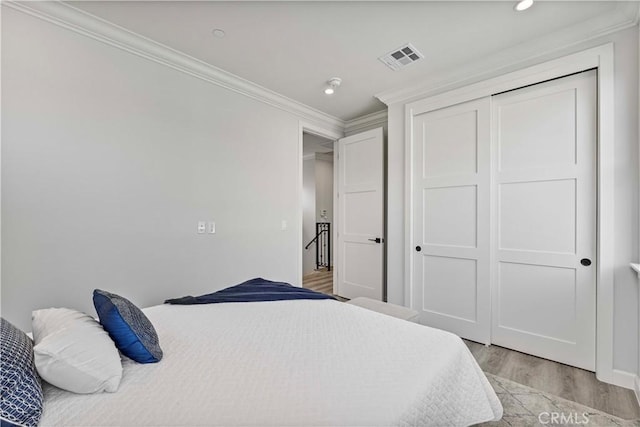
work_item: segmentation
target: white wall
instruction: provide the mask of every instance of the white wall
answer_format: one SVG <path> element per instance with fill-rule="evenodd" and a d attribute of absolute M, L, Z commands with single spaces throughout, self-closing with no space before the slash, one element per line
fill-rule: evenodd
<path fill-rule="evenodd" d="M 640 289 L 639 287 L 638 310 L 638 353 L 637 355 L 638 361 L 635 382 L 635 390 L 637 399 L 640 405 Z M 639 97 L 638 101 L 639 109 L 639 116 L 640 114 L 640 23 L 638 26 L 638 69 L 639 71 L 637 75 L 638 77 L 638 93 Z M 640 148 L 640 121 L 639 119 L 638 128 L 638 144 Z M 639 214 L 639 222 L 640 220 L 640 212 Z"/>
<path fill-rule="evenodd" d="M 316 220 L 319 222 L 323 221 L 321 216 L 322 210 L 326 210 L 326 214 L 327 222 L 332 222 L 333 216 L 333 166 L 332 153 L 325 155 L 316 154 L 315 165 L 316 197 Z"/>
<path fill-rule="evenodd" d="M 333 168 L 333 153 L 327 154 L 316 154 L 315 167 L 316 191 L 316 222 L 329 222 L 333 225 Z M 332 240 L 331 245 L 331 265 L 333 265 L 333 249 L 334 243 Z M 322 210 L 326 210 L 326 220 L 321 217 Z"/>
<path fill-rule="evenodd" d="M 303 161 L 303 239 L 302 243 L 303 259 L 303 274 L 312 273 L 315 269 L 315 245 L 313 244 L 306 250 L 303 248 L 315 237 L 316 207 L 316 178 L 315 157 L 311 156 Z"/>
<path fill-rule="evenodd" d="M 90 294 L 95 287 L 122 294 L 142 306 L 161 303 L 166 298 L 208 292 L 257 276 L 299 284 L 296 260 L 300 251 L 298 183 L 298 117 L 283 111 L 5 7 L 2 14 L 2 315 L 24 329 L 30 329 L 30 311 L 41 307 L 66 306 L 94 313 Z M 216 235 L 196 235 L 197 220 L 211 220 L 217 223 Z M 288 221 L 288 229 L 281 230 L 281 221 Z"/>
<path fill-rule="evenodd" d="M 638 124 L 639 118 L 638 97 L 631 95 L 638 93 L 638 26 L 619 34 L 615 38 L 615 133 L 616 137 L 615 156 L 615 237 L 616 255 L 614 319 L 614 369 L 629 372 L 636 372 L 637 366 L 639 333 L 638 329 L 630 325 L 638 325 L 639 314 L 637 277 L 627 264 L 638 258 L 639 234 L 638 200 L 640 191 L 638 173 Z"/>
<path fill-rule="evenodd" d="M 332 153 L 326 154 L 317 153 L 306 156 L 303 162 L 303 264 L 303 275 L 314 271 L 316 267 L 315 262 L 316 251 L 314 243 L 306 251 L 304 247 L 316 236 L 316 222 L 325 222 L 322 216 L 322 210 L 326 209 L 326 222 L 333 222 L 333 166 Z M 331 241 L 331 258 L 333 262 L 333 241 Z M 306 133 L 302 136 L 306 139 Z"/>
<path fill-rule="evenodd" d="M 639 235 L 638 206 L 639 187 L 638 170 L 638 26 L 549 55 L 543 55 L 527 63 L 521 63 L 520 68 L 608 42 L 614 42 L 615 56 L 615 195 L 615 241 L 617 266 L 615 272 L 614 369 L 632 373 L 638 369 L 638 343 L 639 339 L 638 320 L 638 287 L 633 272 L 627 265 L 638 258 Z M 404 204 L 405 200 L 404 103 L 390 105 L 388 111 L 388 262 L 387 267 L 388 301 L 403 305 L 406 286 L 404 274 L 405 264 Z M 464 82 L 470 84 L 480 79 Z M 439 90 L 434 90 L 430 95 L 436 94 Z M 502 70 L 507 72 L 516 68 Z M 450 86 L 447 90 L 455 88 Z"/>
<path fill-rule="evenodd" d="M 405 285 L 405 211 L 404 207 L 405 201 L 405 168 L 404 125 L 404 104 L 394 104 L 389 106 L 388 114 L 387 149 L 387 196 L 386 211 L 387 233 L 387 302 L 403 305 L 405 299 L 404 295 L 408 285 Z"/>

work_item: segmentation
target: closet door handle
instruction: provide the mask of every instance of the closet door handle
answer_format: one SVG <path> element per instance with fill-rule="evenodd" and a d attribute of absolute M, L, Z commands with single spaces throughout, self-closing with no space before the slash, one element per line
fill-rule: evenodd
<path fill-rule="evenodd" d="M 377 238 L 371 239 L 371 238 L 367 240 L 377 243 L 381 243 L 383 240 L 381 238 Z"/>
<path fill-rule="evenodd" d="M 418 253 L 419 252 L 422 250 L 421 246 L 416 246 L 415 249 Z"/>
<path fill-rule="evenodd" d="M 582 266 L 590 266 L 592 264 L 591 260 L 587 258 L 582 258 L 580 262 Z"/>

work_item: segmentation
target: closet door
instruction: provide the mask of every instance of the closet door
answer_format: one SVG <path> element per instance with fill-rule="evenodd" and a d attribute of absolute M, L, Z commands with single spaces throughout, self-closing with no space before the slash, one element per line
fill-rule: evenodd
<path fill-rule="evenodd" d="M 492 343 L 593 371 L 595 367 L 596 237 L 596 72 L 590 71 L 494 96 L 492 100 L 492 146 L 494 154 L 495 174 L 492 189 L 494 248 L 492 267 L 493 308 Z"/>
<path fill-rule="evenodd" d="M 412 143 L 413 257 L 412 307 L 421 313 L 421 323 L 453 332 L 463 337 L 482 343 L 489 343 L 490 335 L 489 243 L 490 135 L 490 99 L 486 98 L 412 116 Z"/>

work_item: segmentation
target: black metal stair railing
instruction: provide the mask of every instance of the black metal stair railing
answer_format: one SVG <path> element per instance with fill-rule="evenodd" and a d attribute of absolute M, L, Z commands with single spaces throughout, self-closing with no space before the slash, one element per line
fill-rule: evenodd
<path fill-rule="evenodd" d="M 316 236 L 305 246 L 305 250 L 308 250 L 311 245 L 315 242 L 316 256 L 316 269 L 326 267 L 327 271 L 331 271 L 331 224 L 326 222 L 316 222 Z"/>

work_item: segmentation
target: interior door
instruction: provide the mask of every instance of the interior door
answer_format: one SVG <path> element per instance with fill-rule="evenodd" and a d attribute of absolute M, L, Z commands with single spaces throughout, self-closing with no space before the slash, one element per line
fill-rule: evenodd
<path fill-rule="evenodd" d="M 593 371 L 595 367 L 596 283 L 595 279 L 596 231 L 596 71 L 590 71 L 494 96 L 493 101 L 493 118 L 492 141 L 496 170 L 493 188 L 495 217 L 493 277 L 493 316 L 492 343 Z"/>
<path fill-rule="evenodd" d="M 338 295 L 351 299 L 358 297 L 367 297 L 378 300 L 383 300 L 384 212 L 384 177 L 383 134 L 382 127 L 344 138 L 338 140 L 338 218 L 337 289 Z"/>
<path fill-rule="evenodd" d="M 423 324 L 453 332 L 464 338 L 488 344 L 490 339 L 489 237 L 490 137 L 490 98 L 485 98 L 413 116 L 412 124 L 413 174 L 412 190 L 413 210 L 413 259 L 412 308 L 420 312 Z"/>

